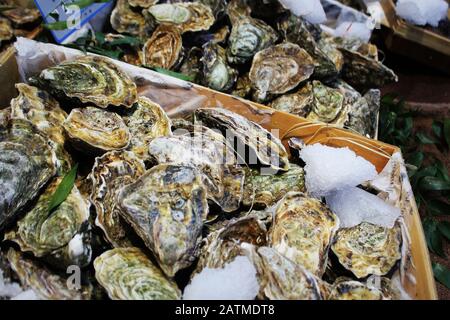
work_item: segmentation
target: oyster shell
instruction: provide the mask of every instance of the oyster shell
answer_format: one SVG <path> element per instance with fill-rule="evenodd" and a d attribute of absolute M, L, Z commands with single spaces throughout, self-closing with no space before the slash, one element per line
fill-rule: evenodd
<path fill-rule="evenodd" d="M 300 265 L 295 263 L 284 256 L 274 249 L 264 246 L 258 247 L 245 243 L 240 245 L 243 252 L 255 266 L 260 287 L 258 298 L 262 299 L 281 300 L 324 300 L 326 289 L 325 291 L 326 284 L 305 269 Z"/>
<path fill-rule="evenodd" d="M 231 212 L 238 209 L 242 198 L 242 192 L 244 176 L 243 170 L 236 162 L 234 151 L 227 144 L 227 142 L 222 135 L 204 127 L 197 126 L 192 135 L 177 135 L 169 137 L 162 137 L 156 138 L 149 143 L 149 153 L 151 157 L 155 159 L 157 163 L 169 163 L 179 165 L 194 166 L 201 174 L 202 180 L 207 190 L 207 197 L 219 205 L 224 212 Z"/>
<path fill-rule="evenodd" d="M 39 10 L 34 8 L 30 8 L 20 7 L 19 6 L 12 9 L 3 11 L 1 14 L 8 19 L 17 27 L 19 27 L 28 24 L 32 24 L 40 19 L 41 15 Z"/>
<path fill-rule="evenodd" d="M 274 221 L 269 232 L 269 242 L 270 246 L 296 263 L 303 266 L 312 273 L 320 277 L 324 274 L 327 263 L 329 247 L 339 226 L 339 218 L 327 207 L 317 199 L 308 197 L 304 194 L 299 192 L 290 192 L 276 205 L 274 216 Z"/>
<path fill-rule="evenodd" d="M 237 147 L 234 148 L 237 152 L 241 159 L 245 159 L 252 164 L 256 164 L 258 159 L 264 165 L 270 166 L 273 170 L 280 170 L 287 171 L 289 167 L 288 155 L 286 150 L 280 140 L 259 125 L 251 121 L 240 115 L 225 109 L 219 108 L 200 108 L 195 111 L 195 116 L 196 120 L 211 128 L 218 129 L 223 133 L 233 147 L 235 143 L 233 139 L 237 138 Z M 246 159 L 245 152 L 246 147 L 252 154 Z"/>
<path fill-rule="evenodd" d="M 78 239 L 89 224 L 90 206 L 89 201 L 82 196 L 76 186 L 74 186 L 65 200 L 50 214 L 48 210 L 50 201 L 62 178 L 56 178 L 51 182 L 40 196 L 35 206 L 19 220 L 14 228 L 5 234 L 5 239 L 16 242 L 20 247 L 22 252 L 32 252 L 35 257 L 44 257 L 51 256 L 50 261 L 55 261 L 58 267 L 64 269 L 71 265 L 77 265 L 83 267 L 90 263 L 92 251 L 89 243 L 77 243 Z M 61 252 L 66 250 L 67 254 Z"/>
<path fill-rule="evenodd" d="M 201 62 L 201 59 L 203 55 L 203 51 L 197 47 L 192 47 L 187 53 L 186 57 L 180 67 L 180 73 L 185 75 L 192 79 L 192 82 L 196 83 L 200 83 L 202 78 L 202 72 L 203 66 Z"/>
<path fill-rule="evenodd" d="M 120 215 L 117 200 L 118 193 L 122 187 L 133 182 L 145 173 L 145 165 L 133 152 L 127 151 L 111 151 L 96 159 L 89 178 L 92 182 L 92 188 L 90 198 L 96 209 L 97 216 L 95 222 L 96 225 L 102 229 L 107 240 L 115 247 L 124 247 L 132 245 L 128 236 L 130 233 L 128 226 Z"/>
<path fill-rule="evenodd" d="M 52 272 L 39 262 L 26 257 L 18 251 L 10 248 L 7 254 L 7 258 L 12 268 L 17 275 L 22 285 L 30 288 L 37 294 L 39 298 L 49 300 L 88 300 L 91 298 L 93 289 L 91 285 L 81 285 L 80 289 L 73 288 L 69 288 L 68 284 L 68 280 Z"/>
<path fill-rule="evenodd" d="M 238 72 L 227 64 L 226 53 L 225 49 L 213 42 L 208 42 L 203 47 L 203 57 L 200 59 L 203 64 L 203 81 L 204 85 L 218 91 L 227 92 L 233 88 L 237 80 Z"/>
<path fill-rule="evenodd" d="M 137 97 L 137 90 L 136 85 L 129 76 L 120 69 L 108 58 L 86 55 L 71 61 L 66 61 L 56 66 L 44 69 L 35 81 L 41 88 L 46 89 L 55 96 L 64 98 L 77 99 L 83 103 L 91 103 L 104 109 L 110 105 L 117 106 L 131 107 L 136 101 Z"/>
<path fill-rule="evenodd" d="M 6 41 L 11 40 L 14 36 L 13 30 L 9 20 L 5 19 L 0 17 L 0 44 L 4 41 Z"/>
<path fill-rule="evenodd" d="M 93 107 L 86 107 L 73 109 L 63 124 L 64 129 L 75 148 L 83 152 L 97 154 L 113 150 L 121 149 L 127 147 L 130 141 L 130 133 L 122 118 L 118 114 Z"/>
<path fill-rule="evenodd" d="M 29 121 L 21 119 L 10 119 L 5 126 L 0 126 L 0 185 L 2 186 L 0 190 L 0 230 L 7 226 L 10 221 L 14 219 L 18 212 L 31 200 L 38 194 L 40 190 L 56 173 L 55 154 L 47 141 L 48 139 L 45 134 L 40 131 L 33 125 Z"/>
<path fill-rule="evenodd" d="M 129 5 L 133 7 L 147 8 L 158 3 L 160 1 L 158 0 L 128 0 Z"/>
<path fill-rule="evenodd" d="M 240 20 L 250 16 L 251 12 L 251 7 L 248 5 L 247 0 L 230 0 L 228 3 L 226 10 L 228 16 L 230 20 L 233 25 L 239 21 Z"/>
<path fill-rule="evenodd" d="M 283 34 L 286 41 L 297 44 L 307 52 L 314 60 L 314 75 L 318 78 L 331 78 L 338 75 L 338 70 L 336 64 L 323 52 L 313 36 L 309 31 L 307 22 L 293 14 L 288 14 L 277 23 L 278 30 Z"/>
<path fill-rule="evenodd" d="M 210 7 L 213 13 L 216 20 L 222 17 L 226 10 L 227 2 L 227 0 L 200 0 L 197 2 L 199 2 Z"/>
<path fill-rule="evenodd" d="M 148 158 L 148 146 L 151 140 L 158 137 L 171 135 L 171 121 L 161 106 L 152 101 L 148 98 L 143 96 L 138 98 L 138 100 L 134 107 L 127 112 L 123 119 L 129 129 L 131 137 L 129 149 L 133 152 L 140 158 L 144 160 Z"/>
<path fill-rule="evenodd" d="M 257 52 L 267 48 L 274 44 L 277 40 L 278 36 L 275 30 L 264 22 L 260 20 L 249 17 L 244 17 L 233 25 L 228 44 L 227 53 L 228 62 L 235 64 L 242 64 L 250 61 Z"/>
<path fill-rule="evenodd" d="M 344 278 L 338 278 L 333 284 L 331 288 L 329 299 L 332 300 L 382 300 L 383 296 L 381 291 L 373 287 L 367 285 L 358 281 L 353 280 Z"/>
<path fill-rule="evenodd" d="M 241 76 L 237 79 L 236 86 L 232 92 L 230 93 L 234 96 L 245 98 L 249 96 L 251 92 L 252 89 L 251 84 L 248 73 L 245 73 L 245 74 Z"/>
<path fill-rule="evenodd" d="M 249 76 L 255 93 L 255 100 L 262 102 L 266 100 L 269 94 L 282 94 L 294 88 L 303 81 L 309 78 L 314 73 L 314 61 L 308 53 L 297 45 L 292 43 L 283 43 L 258 52 L 254 57 Z"/>
<path fill-rule="evenodd" d="M 301 192 L 305 191 L 305 187 L 304 172 L 303 168 L 290 162 L 289 171 L 277 174 L 263 175 L 259 169 L 245 169 L 245 178 L 244 187 L 243 204 L 247 206 L 268 207 L 274 204 L 283 198 L 286 193 L 290 191 L 294 191 Z"/>
<path fill-rule="evenodd" d="M 286 94 L 282 95 L 271 102 L 269 106 L 272 108 L 282 111 L 297 115 L 302 117 L 306 117 L 311 111 L 312 106 L 314 102 L 313 89 L 311 83 L 307 83 L 296 92 L 291 94 Z"/>
<path fill-rule="evenodd" d="M 94 260 L 94 264 L 96 280 L 104 287 L 107 292 L 109 297 L 114 300 L 177 300 L 181 298 L 181 293 L 174 282 L 166 278 L 164 274 L 150 261 L 140 249 L 133 247 L 127 248 L 116 248 L 105 252 Z"/>
<path fill-rule="evenodd" d="M 338 258 L 340 263 L 359 278 L 363 278 L 370 274 L 379 275 L 385 275 L 390 271 L 401 257 L 401 245 L 402 239 L 400 227 L 398 225 L 390 229 L 364 222 L 354 227 L 342 229 L 337 233 L 335 241 L 332 246 L 332 250 Z"/>
<path fill-rule="evenodd" d="M 191 31 L 196 31 L 207 30 L 212 26 L 215 21 L 213 13 L 210 7 L 198 2 L 189 2 L 185 3 L 166 3 L 153 5 L 146 10 L 153 16 L 158 23 L 163 24 L 173 24 L 179 26 L 182 32 Z"/>
<path fill-rule="evenodd" d="M 143 48 L 143 64 L 152 67 L 157 67 L 166 69 L 170 69 L 176 66 L 182 58 L 182 41 L 180 29 L 178 27 L 171 25 L 160 25 L 155 30 L 150 39 L 147 40 Z"/>
<path fill-rule="evenodd" d="M 112 28 L 119 33 L 124 33 L 143 37 L 150 36 L 154 28 L 154 24 L 141 13 L 136 11 L 132 10 L 131 3 L 133 1 L 123 0 L 117 0 L 116 5 L 111 14 L 110 21 Z M 137 1 L 142 3 L 143 1 Z"/>
<path fill-rule="evenodd" d="M 324 40 L 327 38 L 323 37 L 317 42 L 318 49 L 319 48 L 328 58 L 328 59 L 332 61 L 335 66 L 336 71 L 339 73 L 341 72 L 344 64 L 344 59 L 343 55 L 339 49 L 332 42 Z"/>
<path fill-rule="evenodd" d="M 208 215 L 208 206 L 206 198 L 206 192 L 198 172 L 194 168 L 185 166 L 167 165 L 162 164 L 151 168 L 135 182 L 124 187 L 118 195 L 118 203 L 120 207 L 122 216 L 132 227 L 154 254 L 161 268 L 169 277 L 173 277 L 177 271 L 190 266 L 195 259 L 201 239 L 203 220 Z"/>
<path fill-rule="evenodd" d="M 346 114 L 344 108 L 344 96 L 339 90 L 328 87 L 324 85 L 318 81 L 313 81 L 312 86 L 312 92 L 314 99 L 311 111 L 306 118 L 313 121 L 320 121 L 328 123 L 334 123 L 343 125 L 346 119 Z"/>

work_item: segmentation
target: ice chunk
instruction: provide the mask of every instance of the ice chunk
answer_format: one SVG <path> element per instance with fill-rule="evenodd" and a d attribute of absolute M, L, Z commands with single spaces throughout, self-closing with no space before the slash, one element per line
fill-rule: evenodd
<path fill-rule="evenodd" d="M 338 26 L 334 32 L 334 36 L 338 37 L 349 38 L 356 38 L 361 40 L 365 42 L 369 42 L 371 36 L 372 30 L 369 28 L 367 23 L 357 22 L 343 22 Z"/>
<path fill-rule="evenodd" d="M 27 289 L 29 290 L 24 291 L 17 295 L 10 299 L 13 300 L 40 300 L 40 299 L 32 289 Z"/>
<path fill-rule="evenodd" d="M 443 19 L 447 16 L 448 8 L 448 3 L 444 0 L 398 0 L 396 7 L 396 14 L 411 23 L 418 25 L 424 25 L 429 24 L 435 27 L 438 26 L 439 21 Z"/>
<path fill-rule="evenodd" d="M 348 148 L 336 148 L 318 144 L 307 146 L 300 151 L 300 156 L 306 164 L 305 169 L 306 190 L 313 196 L 318 197 L 325 196 L 334 191 L 345 189 L 350 187 L 354 187 L 366 181 L 371 180 L 377 176 L 377 172 L 373 164 L 361 157 L 356 155 L 353 151 Z"/>
<path fill-rule="evenodd" d="M 389 228 L 393 227 L 397 219 L 401 214 L 401 210 L 387 203 L 380 198 L 368 192 L 356 187 L 352 187 L 347 189 L 334 192 L 326 197 L 326 202 L 329 207 L 340 219 L 340 227 L 345 228 L 353 227 L 363 222 L 367 222 Z"/>
<path fill-rule="evenodd" d="M 295 15 L 302 17 L 311 23 L 315 24 L 318 23 L 322 23 L 327 20 L 326 15 L 320 0 L 280 0 L 280 2 L 283 6 L 291 11 Z"/>
<path fill-rule="evenodd" d="M 205 268 L 193 277 L 190 284 L 184 289 L 183 299 L 188 300 L 202 299 L 215 300 L 251 300 L 255 298 L 259 291 L 259 284 L 256 277 L 256 269 L 246 256 L 238 256 L 231 262 L 227 264 L 221 269 L 217 269 Z"/>
<path fill-rule="evenodd" d="M 9 280 L 4 278 L 3 272 L 4 271 L 0 270 L 0 298 L 11 298 L 21 293 L 23 291 L 22 290 L 19 284 L 10 282 Z"/>

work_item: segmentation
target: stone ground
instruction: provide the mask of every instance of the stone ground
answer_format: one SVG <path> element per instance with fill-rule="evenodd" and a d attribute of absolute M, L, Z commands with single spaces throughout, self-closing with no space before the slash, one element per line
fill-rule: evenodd
<path fill-rule="evenodd" d="M 433 70 L 407 58 L 398 56 L 389 52 L 385 51 L 386 55 L 385 63 L 395 71 L 399 76 L 399 83 L 388 85 L 382 89 L 383 94 L 391 92 L 397 93 L 405 99 L 409 108 L 416 110 L 420 110 L 420 114 L 414 120 L 414 128 L 422 131 L 431 132 L 431 126 L 434 119 L 439 119 L 450 118 L 450 76 L 437 70 Z M 427 146 L 426 151 L 432 153 L 446 164 L 449 171 L 450 169 L 450 159 L 449 152 L 442 153 L 434 146 Z M 440 263 L 450 268 L 450 242 L 445 241 L 444 249 L 448 258 L 442 258 L 431 253 L 432 260 Z M 450 300 L 450 290 L 441 284 L 437 282 L 438 295 L 440 299 Z M 450 221 L 450 217 L 447 216 L 442 218 Z"/>

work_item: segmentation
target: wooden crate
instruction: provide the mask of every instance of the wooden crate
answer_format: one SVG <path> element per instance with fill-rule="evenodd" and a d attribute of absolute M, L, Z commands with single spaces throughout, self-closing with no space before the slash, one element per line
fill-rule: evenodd
<path fill-rule="evenodd" d="M 327 124 L 310 122 L 304 118 L 272 109 L 246 100 L 241 99 L 200 86 L 169 77 L 165 75 L 117 61 L 116 63 L 126 72 L 133 77 L 138 85 L 138 93 L 148 97 L 161 105 L 171 117 L 176 117 L 189 113 L 200 107 L 213 107 L 220 106 L 242 115 L 259 124 L 268 130 L 277 130 L 279 136 L 286 146 L 290 137 L 297 137 L 303 139 L 307 144 L 320 143 L 336 147 L 347 147 L 374 164 L 379 173 L 386 166 L 394 153 L 400 152 L 399 148 L 376 140 L 366 138 L 346 130 Z M 409 234 L 412 263 L 409 264 L 403 284 L 410 296 L 415 299 L 437 299 L 437 293 L 428 251 L 419 214 L 404 165 L 397 167 L 399 183 L 395 186 L 402 190 L 400 206 Z M 33 53 L 33 58 L 37 52 L 45 53 L 42 56 L 47 57 L 47 52 L 51 52 L 52 61 L 42 61 L 43 65 L 60 62 L 82 54 L 80 51 L 49 44 L 42 44 L 35 42 L 29 48 Z M 0 74 L 9 73 L 9 84 L 0 86 L 0 101 L 6 101 L 15 94 L 12 88 L 19 77 L 14 52 L 10 50 L 8 58 L 0 63 Z M 34 64 L 33 70 L 38 71 Z"/>

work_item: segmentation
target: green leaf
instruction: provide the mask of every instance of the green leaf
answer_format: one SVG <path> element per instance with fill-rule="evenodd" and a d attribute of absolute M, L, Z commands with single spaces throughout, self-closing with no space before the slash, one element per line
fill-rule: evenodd
<path fill-rule="evenodd" d="M 430 176 L 429 176 L 423 178 L 420 182 L 420 188 L 424 190 L 431 191 L 445 191 L 450 190 L 450 182 L 434 177 Z"/>
<path fill-rule="evenodd" d="M 420 169 L 422 165 L 423 161 L 425 157 L 424 153 L 419 151 L 420 152 L 416 152 L 408 158 L 407 162 L 412 165 L 413 165 L 418 169 Z"/>
<path fill-rule="evenodd" d="M 434 219 L 426 218 L 423 222 L 423 224 L 425 236 L 429 249 L 440 256 L 445 256 L 443 249 L 442 242 L 442 236 L 437 226 L 438 222 Z"/>
<path fill-rule="evenodd" d="M 450 239 L 450 222 L 446 221 L 442 221 L 438 223 L 438 228 L 442 235 L 444 235 L 449 241 Z"/>
<path fill-rule="evenodd" d="M 450 119 L 445 119 L 443 128 L 445 141 L 447 142 L 447 146 L 450 147 Z"/>
<path fill-rule="evenodd" d="M 433 263 L 432 266 L 434 275 L 437 280 L 444 285 L 449 289 L 450 289 L 450 270 L 444 266 L 438 263 Z"/>
<path fill-rule="evenodd" d="M 436 199 L 432 199 L 428 201 L 427 202 L 427 210 L 428 208 L 430 212 L 435 215 L 450 215 L 450 204 L 447 203 L 443 201 Z"/>
<path fill-rule="evenodd" d="M 442 136 L 442 128 L 443 126 L 442 122 L 435 120 L 434 120 L 432 125 L 432 129 L 435 135 L 440 139 Z"/>
<path fill-rule="evenodd" d="M 78 164 L 74 164 L 76 165 L 64 176 L 51 198 L 49 203 L 48 210 L 50 215 L 56 207 L 57 208 L 62 202 L 64 202 L 67 197 L 70 193 L 74 185 L 77 174 Z"/>
<path fill-rule="evenodd" d="M 417 132 L 416 135 L 417 139 L 423 144 L 434 144 L 439 143 L 436 140 L 430 137 L 424 133 L 422 132 Z"/>
<path fill-rule="evenodd" d="M 56 22 L 44 24 L 44 27 L 49 30 L 64 30 L 68 29 L 67 21 L 56 21 Z"/>
<path fill-rule="evenodd" d="M 108 45 L 113 46 L 127 45 L 132 46 L 138 46 L 142 44 L 142 42 L 140 38 L 129 36 L 125 36 L 118 38 L 108 42 Z"/>
<path fill-rule="evenodd" d="M 157 67 L 151 67 L 149 68 L 159 73 L 171 76 L 185 81 L 193 81 L 193 78 L 189 76 L 169 70 Z"/>
<path fill-rule="evenodd" d="M 450 179 L 447 168 L 446 167 L 442 161 L 436 159 L 435 166 L 437 169 L 437 174 L 436 176 L 446 181 L 450 181 Z"/>

